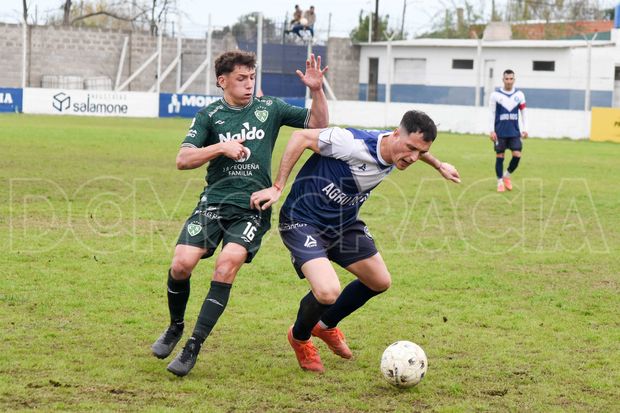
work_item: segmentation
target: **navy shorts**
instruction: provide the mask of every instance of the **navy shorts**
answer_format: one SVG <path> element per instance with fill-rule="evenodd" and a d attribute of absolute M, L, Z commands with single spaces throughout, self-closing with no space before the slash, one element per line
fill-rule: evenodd
<path fill-rule="evenodd" d="M 315 258 L 327 258 L 344 268 L 358 261 L 374 256 L 378 252 L 373 239 L 365 223 L 359 220 L 337 232 L 330 230 L 322 230 L 310 224 L 283 220 L 281 216 L 279 230 L 282 240 L 291 253 L 291 259 L 299 278 L 305 278 L 301 270 L 303 264 Z"/>
<path fill-rule="evenodd" d="M 504 153 L 506 149 L 510 149 L 512 151 L 522 151 L 522 141 L 520 137 L 516 137 L 504 138 L 498 137 L 494 145 L 494 149 L 496 153 Z"/>

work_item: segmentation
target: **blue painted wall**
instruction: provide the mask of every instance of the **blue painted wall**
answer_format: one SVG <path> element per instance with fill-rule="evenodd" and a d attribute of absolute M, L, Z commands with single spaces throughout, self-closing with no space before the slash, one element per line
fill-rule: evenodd
<path fill-rule="evenodd" d="M 265 95 L 280 97 L 305 97 L 305 87 L 294 72 L 298 69 L 304 71 L 307 52 L 307 46 L 302 45 L 282 44 L 263 44 L 263 56 L 262 60 L 263 64 L 262 90 Z M 322 66 L 327 66 L 327 48 L 324 46 L 313 46 L 313 52 L 316 56 L 320 55 L 322 59 Z M 239 42 L 238 45 L 241 50 L 256 52 L 256 42 Z"/>
<path fill-rule="evenodd" d="M 393 84 L 391 90 L 392 102 L 405 102 L 435 104 L 468 105 L 472 107 L 475 103 L 475 87 L 411 85 Z M 570 89 L 541 89 L 521 88 L 526 96 L 527 106 L 533 108 L 540 108 L 574 110 L 584 110 L 585 91 Z M 613 91 L 592 90 L 591 95 L 591 107 L 611 107 L 613 103 Z M 368 84 L 360 83 L 358 100 L 365 101 L 368 88 Z M 378 101 L 385 101 L 385 84 L 378 84 Z M 481 103 L 484 96 L 484 90 L 481 90 Z"/>
<path fill-rule="evenodd" d="M 527 106 L 540 108 L 557 109 L 584 110 L 585 90 L 563 89 L 527 89 L 523 88 L 526 98 Z M 613 91 L 608 91 L 591 90 L 591 107 L 611 107 L 613 104 Z"/>

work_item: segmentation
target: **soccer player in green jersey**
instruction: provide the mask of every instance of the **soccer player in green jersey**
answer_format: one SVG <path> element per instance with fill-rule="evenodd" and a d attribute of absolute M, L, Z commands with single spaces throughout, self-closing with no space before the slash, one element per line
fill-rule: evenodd
<path fill-rule="evenodd" d="M 321 59 L 311 56 L 306 63 L 305 73 L 297 69 L 297 75 L 310 90 L 312 97 L 312 107 L 308 109 L 292 106 L 275 97 L 266 96 L 254 97 L 256 66 L 255 54 L 241 51 L 224 52 L 214 61 L 218 86 L 223 89 L 223 98 L 214 102 L 198 112 L 181 147 L 176 159 L 177 169 L 194 169 L 208 163 L 206 180 L 207 184 L 193 213 L 187 220 L 178 239 L 167 281 L 170 325 L 151 347 L 153 354 L 159 358 L 165 358 L 172 352 L 182 335 L 184 327 L 184 314 L 190 291 L 190 276 L 200 259 L 211 257 L 221 242 L 222 248 L 216 259 L 211 285 L 198 316 L 193 333 L 182 350 L 168 366 L 168 370 L 178 376 L 186 376 L 195 364 L 201 347 L 227 305 L 233 281 L 242 264 L 251 262 L 259 249 L 262 237 L 270 227 L 270 210 L 264 211 L 250 208 L 250 195 L 258 190 L 271 187 L 271 157 L 280 127 L 286 125 L 298 128 L 323 128 L 328 126 L 327 100 L 322 89 L 323 76 L 328 67 L 321 69 Z"/>

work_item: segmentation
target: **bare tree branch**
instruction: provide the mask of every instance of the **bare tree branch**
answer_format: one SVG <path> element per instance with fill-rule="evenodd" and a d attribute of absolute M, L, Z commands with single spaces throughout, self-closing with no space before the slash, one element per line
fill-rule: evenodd
<path fill-rule="evenodd" d="M 104 11 L 99 11 L 97 12 L 89 13 L 78 17 L 71 20 L 71 25 L 79 21 L 92 17 L 100 15 L 105 15 L 123 21 L 132 22 L 136 20 L 146 12 L 144 11 L 132 17 L 127 17 L 116 14 L 112 12 Z"/>

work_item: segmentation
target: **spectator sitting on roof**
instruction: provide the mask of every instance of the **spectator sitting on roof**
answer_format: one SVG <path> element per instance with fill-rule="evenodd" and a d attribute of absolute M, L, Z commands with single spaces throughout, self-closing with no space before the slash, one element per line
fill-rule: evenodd
<path fill-rule="evenodd" d="M 316 20 L 316 16 L 314 10 L 314 6 L 310 6 L 310 9 L 305 11 L 302 18 L 300 19 L 299 23 L 293 26 L 292 31 L 294 33 L 301 38 L 300 30 L 305 30 L 310 32 L 311 37 L 315 36 L 314 35 L 313 27 Z"/>

